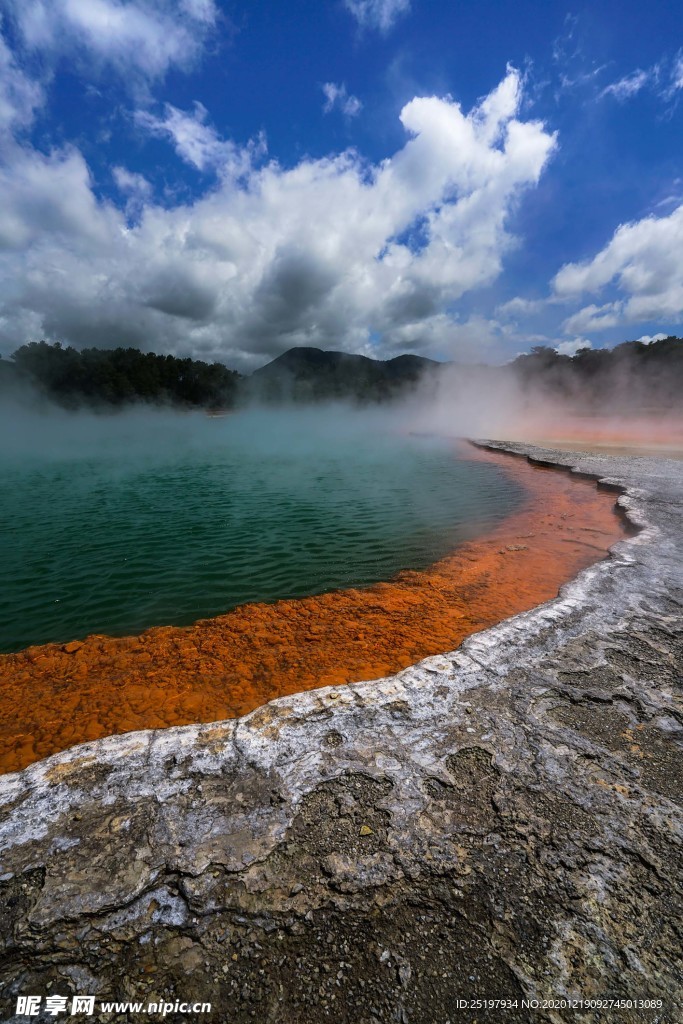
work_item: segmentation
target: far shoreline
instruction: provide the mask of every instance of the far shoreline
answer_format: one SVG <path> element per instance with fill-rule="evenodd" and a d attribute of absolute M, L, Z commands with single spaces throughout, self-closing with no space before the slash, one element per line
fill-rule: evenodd
<path fill-rule="evenodd" d="M 683 460 L 683 446 L 679 444 L 670 445 L 660 444 L 646 444 L 640 445 L 632 443 L 612 442 L 585 444 L 580 441 L 559 439 L 535 438 L 524 443 L 533 444 L 539 447 L 579 454 L 589 454 L 611 456 L 623 456 L 657 458 Z"/>

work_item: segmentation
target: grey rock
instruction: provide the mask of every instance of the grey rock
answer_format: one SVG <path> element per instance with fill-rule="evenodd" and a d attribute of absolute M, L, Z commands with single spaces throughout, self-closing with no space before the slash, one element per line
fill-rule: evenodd
<path fill-rule="evenodd" d="M 245 1022 L 462 1022 L 679 1022 L 683 1019 L 681 860 L 683 605 L 683 462 L 581 455 L 489 441 L 490 446 L 594 476 L 616 491 L 621 512 L 640 530 L 563 588 L 557 599 L 470 638 L 457 651 L 425 660 L 393 677 L 282 698 L 237 721 L 117 736 L 71 749 L 0 780 L 0 1020 L 15 1021 L 16 996 L 32 993 L 97 995 L 96 1021 L 146 1018 L 101 1011 L 100 1000 L 211 1002 L 211 1012 L 194 1017 L 172 1011 L 164 1019 Z M 658 1006 L 566 1007 L 566 1000 L 662 1000 Z M 458 1006 L 457 999 L 513 1000 L 512 1008 Z"/>

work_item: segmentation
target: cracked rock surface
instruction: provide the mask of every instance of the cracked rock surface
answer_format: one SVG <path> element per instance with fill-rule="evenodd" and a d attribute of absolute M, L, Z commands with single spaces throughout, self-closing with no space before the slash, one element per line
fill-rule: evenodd
<path fill-rule="evenodd" d="M 468 639 L 457 651 L 428 659 L 394 677 L 282 698 L 236 721 L 117 736 L 71 749 L 0 780 L 0 1021 L 25 1021 L 13 1013 L 18 994 L 94 994 L 98 1000 L 211 1002 L 212 1012 L 198 1016 L 169 1012 L 164 1019 L 292 1024 L 446 1024 L 567 1021 L 678 1024 L 683 1020 L 682 780 L 683 574 L 683 462 L 575 454 L 491 441 L 492 447 L 592 474 L 617 491 L 620 509 L 641 530 L 563 588 L 557 599 Z M 565 1000 L 661 1000 L 662 1006 L 566 1008 Z M 457 1000 L 511 1000 L 516 1008 L 458 1006 Z M 90 1021 L 151 1019 L 97 1010 Z"/>

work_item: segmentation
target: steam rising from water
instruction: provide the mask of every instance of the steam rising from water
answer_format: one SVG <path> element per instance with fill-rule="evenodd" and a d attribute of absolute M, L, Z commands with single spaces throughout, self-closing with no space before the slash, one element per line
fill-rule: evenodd
<path fill-rule="evenodd" d="M 578 381 L 564 380 L 563 392 L 558 393 L 557 378 L 542 376 L 530 381 L 508 367 L 443 367 L 437 375 L 424 379 L 403 409 L 412 429 L 432 431 L 443 436 L 489 438 L 551 444 L 555 442 L 575 443 L 576 448 L 604 445 L 623 445 L 661 450 L 663 454 L 683 451 L 683 406 L 679 395 L 671 397 L 671 380 L 666 385 L 655 377 L 648 379 L 634 366 L 625 365 L 611 376 L 589 387 Z M 666 366 L 660 373 L 666 375 Z"/>

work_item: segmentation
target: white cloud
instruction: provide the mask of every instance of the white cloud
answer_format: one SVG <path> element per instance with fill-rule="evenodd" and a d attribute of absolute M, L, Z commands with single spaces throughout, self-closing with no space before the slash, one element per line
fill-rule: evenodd
<path fill-rule="evenodd" d="M 162 77 L 173 66 L 184 68 L 191 64 L 200 52 L 207 33 L 216 23 L 217 10 L 213 0 L 88 0 L 5 0 L 26 48 L 57 57 L 87 59 L 90 64 L 107 66 L 119 72 L 130 85 Z"/>
<path fill-rule="evenodd" d="M 560 72 L 560 89 L 563 91 L 568 91 L 589 86 L 594 83 L 597 77 L 606 69 L 607 65 L 600 65 L 587 71 L 575 71 L 570 75 L 564 72 Z"/>
<path fill-rule="evenodd" d="M 497 307 L 496 313 L 504 318 L 518 319 L 520 317 L 532 316 L 537 314 L 544 310 L 552 300 L 546 299 L 528 299 L 521 297 L 514 297 L 514 298 Z"/>
<path fill-rule="evenodd" d="M 40 84 L 30 79 L 18 65 L 14 56 L 0 34 L 0 134 L 28 126 L 33 121 L 34 111 L 44 103 L 43 89 Z M 2 24 L 0 19 L 0 29 Z"/>
<path fill-rule="evenodd" d="M 200 168 L 219 166 L 219 180 L 199 199 L 169 207 L 156 206 L 138 178 L 121 168 L 114 172 L 119 187 L 143 196 L 133 225 L 119 209 L 94 197 L 87 164 L 73 148 L 46 156 L 29 149 L 13 149 L 0 175 L 0 312 L 4 347 L 12 349 L 31 337 L 43 336 L 77 344 L 135 344 L 158 351 L 179 351 L 243 366 L 263 361 L 292 346 L 308 344 L 371 352 L 370 341 L 378 336 L 387 350 L 411 336 L 429 352 L 468 337 L 494 337 L 498 328 L 472 318 L 464 325 L 451 312 L 460 295 L 494 281 L 513 241 L 506 224 L 520 194 L 537 182 L 556 142 L 540 122 L 520 120 L 521 88 L 519 75 L 511 69 L 498 89 L 467 114 L 450 99 L 415 98 L 400 112 L 407 139 L 402 149 L 373 166 L 352 151 L 283 168 L 273 161 L 257 167 L 250 148 L 221 142 L 200 108 L 189 116 L 171 108 L 148 129 L 164 133 L 182 156 Z M 223 174 L 218 160 L 226 155 L 230 174 Z"/>
<path fill-rule="evenodd" d="M 151 183 L 141 174 L 128 171 L 125 167 L 117 166 L 112 169 L 112 175 L 117 186 L 122 192 L 138 196 L 141 198 L 148 198 L 151 194 L 153 189 Z"/>
<path fill-rule="evenodd" d="M 63 238 L 71 247 L 76 245 L 84 252 L 97 251 L 100 245 L 107 245 L 116 223 L 116 213 L 105 204 L 99 204 L 92 193 L 90 172 L 81 154 L 72 148 L 46 156 L 31 150 L 11 149 L 9 162 L 0 169 L 0 193 L 4 196 L 0 211 L 0 251 L 25 252 L 47 239 Z"/>
<path fill-rule="evenodd" d="M 683 200 L 683 193 L 679 190 L 666 196 L 654 204 L 655 209 L 662 209 L 666 207 L 679 206 Z M 680 186 L 681 182 L 680 177 L 673 180 L 673 186 Z"/>
<path fill-rule="evenodd" d="M 344 116 L 349 117 L 357 116 L 362 108 L 362 103 L 357 97 L 348 93 L 345 84 L 338 85 L 334 83 L 329 82 L 323 84 L 322 89 L 326 99 L 323 109 L 325 113 L 329 113 L 335 108 L 339 109 Z"/>
<path fill-rule="evenodd" d="M 231 141 L 221 139 L 215 130 L 206 123 L 208 112 L 202 104 L 195 101 L 193 113 L 184 112 L 169 104 L 165 105 L 163 118 L 159 118 L 146 111 L 138 111 L 135 116 L 137 124 L 153 135 L 171 140 L 180 158 L 204 173 L 214 170 L 226 176 L 241 177 L 251 168 L 252 160 L 264 153 L 265 142 L 260 138 L 244 147 L 239 147 Z"/>
<path fill-rule="evenodd" d="M 631 98 L 644 88 L 647 84 L 651 82 L 655 74 L 655 69 L 645 70 L 637 69 L 637 70 L 613 83 L 604 88 L 600 94 L 601 97 L 610 95 L 620 102 L 626 101 Z"/>
<path fill-rule="evenodd" d="M 441 359 L 484 359 L 488 356 L 500 354 L 495 350 L 501 339 L 501 328 L 499 323 L 474 313 L 464 321 L 441 312 L 432 316 L 395 326 L 387 331 L 383 340 L 383 353 L 386 358 L 409 351 L 414 353 L 435 354 Z"/>
<path fill-rule="evenodd" d="M 672 98 L 678 90 L 683 89 L 683 50 L 679 51 L 674 60 L 670 78 L 670 82 L 668 88 L 665 93 L 665 98 Z"/>
<path fill-rule="evenodd" d="M 653 343 L 657 341 L 666 339 L 667 335 L 664 333 L 658 333 L 652 336 L 648 335 L 644 335 L 637 339 L 641 343 L 648 345 Z"/>
<path fill-rule="evenodd" d="M 675 100 L 677 92 L 683 88 L 683 49 L 672 60 L 664 58 L 646 70 L 638 69 L 609 85 L 599 94 L 600 98 L 610 94 L 621 103 L 630 99 L 646 87 L 650 87 L 661 100 L 668 101 Z"/>
<path fill-rule="evenodd" d="M 565 320 L 562 326 L 567 334 L 583 331 L 608 329 L 616 326 L 620 323 L 623 304 L 619 302 L 612 302 L 599 306 L 592 304 L 585 307 Z"/>
<path fill-rule="evenodd" d="M 382 32 L 386 32 L 390 30 L 398 19 L 410 10 L 410 0 L 344 0 L 345 6 L 363 28 L 374 28 Z"/>
<path fill-rule="evenodd" d="M 592 348 L 592 344 L 588 339 L 582 338 L 577 338 L 570 341 L 564 341 L 558 344 L 555 350 L 558 354 L 563 355 L 572 356 L 576 355 L 578 351 Z"/>
<path fill-rule="evenodd" d="M 673 78 L 673 85 L 675 89 L 683 89 L 683 52 L 680 52 L 677 57 L 674 69 Z"/>
<path fill-rule="evenodd" d="M 180 8 L 196 21 L 211 25 L 214 25 L 217 19 L 217 10 L 215 0 L 181 0 Z"/>
<path fill-rule="evenodd" d="M 138 219 L 142 212 L 145 204 L 153 194 L 153 185 L 142 174 L 131 172 L 122 166 L 117 166 L 112 169 L 112 176 L 118 189 L 125 197 L 126 203 L 125 208 L 127 216 L 131 219 Z"/>
<path fill-rule="evenodd" d="M 564 265 L 555 278 L 553 284 L 557 296 L 568 298 L 601 291 L 612 283 L 625 297 L 599 307 L 591 304 L 569 319 L 564 326 L 567 331 L 594 329 L 625 323 L 652 320 L 676 323 L 683 315 L 683 263 L 680 258 L 683 247 L 683 204 L 667 216 L 660 217 L 650 216 L 636 222 L 622 225 L 617 229 L 609 243 L 592 259 L 579 263 Z"/>

